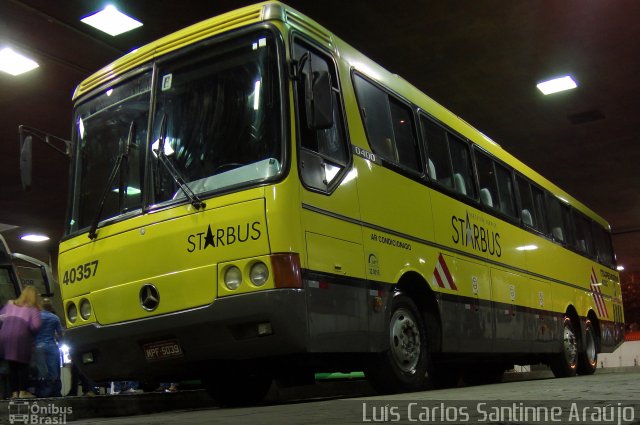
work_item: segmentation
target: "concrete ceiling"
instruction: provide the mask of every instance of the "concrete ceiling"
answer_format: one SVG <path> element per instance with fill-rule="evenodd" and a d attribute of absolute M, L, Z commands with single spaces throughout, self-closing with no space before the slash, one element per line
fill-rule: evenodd
<path fill-rule="evenodd" d="M 640 178 L 636 169 L 640 159 L 640 84 L 635 80 L 640 73 L 640 2 L 633 0 L 604 1 L 562 0 L 465 1 L 447 0 L 422 1 L 298 0 L 289 4 L 312 17 L 383 66 L 402 76 L 488 135 L 520 159 L 602 215 L 611 225 L 619 263 L 629 272 L 640 272 Z M 16 78 L 0 72 L 0 224 L 0 230 L 14 250 L 30 253 L 46 261 L 62 234 L 67 198 L 68 162 L 63 156 L 37 145 L 34 154 L 34 180 L 31 192 L 22 192 L 18 168 L 18 124 L 27 124 L 65 138 L 71 137 L 71 94 L 79 81 L 124 53 L 185 26 L 253 2 L 234 0 L 220 1 L 172 0 L 137 1 L 125 0 L 111 2 L 121 10 L 142 21 L 145 26 L 114 38 L 83 24 L 79 20 L 105 6 L 102 0 L 0 0 L 0 46 L 9 45 L 30 55 L 40 63 L 40 68 Z M 580 88 L 560 94 L 544 96 L 534 87 L 538 81 L 567 73 L 573 74 Z M 36 247 L 18 241 L 19 234 L 35 230 L 51 234 L 52 241 Z"/>

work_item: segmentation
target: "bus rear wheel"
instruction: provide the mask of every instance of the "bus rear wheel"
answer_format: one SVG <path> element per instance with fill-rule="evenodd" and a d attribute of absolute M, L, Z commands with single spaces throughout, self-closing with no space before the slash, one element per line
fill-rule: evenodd
<path fill-rule="evenodd" d="M 590 375 L 594 373 L 597 367 L 597 336 L 593 324 L 588 318 L 585 324 L 585 336 L 584 351 L 579 353 L 578 360 L 578 364 L 577 373 L 581 375 Z"/>
<path fill-rule="evenodd" d="M 577 371 L 578 349 L 577 339 L 573 324 L 570 317 L 565 316 L 563 322 L 562 349 L 559 353 L 555 354 L 550 363 L 550 366 L 555 377 L 568 377 L 575 376 Z"/>
<path fill-rule="evenodd" d="M 428 351 L 428 337 L 421 313 L 411 299 L 401 294 L 396 294 L 391 303 L 390 316 L 386 331 L 389 342 L 389 347 L 386 351 L 374 354 L 370 359 L 365 369 L 365 375 L 372 385 L 380 394 L 422 390 L 426 387 L 428 370 L 431 363 Z"/>

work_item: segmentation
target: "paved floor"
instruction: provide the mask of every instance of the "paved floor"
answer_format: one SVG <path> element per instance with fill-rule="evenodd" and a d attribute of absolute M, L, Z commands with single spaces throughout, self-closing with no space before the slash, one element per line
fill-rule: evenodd
<path fill-rule="evenodd" d="M 84 419 L 72 422 L 77 425 L 88 424 L 234 424 L 357 424 L 382 422 L 389 423 L 496 423 L 504 424 L 549 423 L 640 424 L 640 367 L 622 369 L 615 373 L 604 373 L 600 371 L 592 376 L 561 379 L 539 379 L 515 382 L 386 396 L 309 399 L 301 401 L 273 402 L 258 407 L 225 409 L 210 406 L 152 414 L 109 418 Z M 93 403 L 119 402 L 105 397 L 94 398 Z M 166 408 L 171 408 L 170 399 L 166 399 Z M 68 421 L 73 418 L 72 414 L 64 418 Z M 129 402 L 125 398 L 121 403 Z"/>

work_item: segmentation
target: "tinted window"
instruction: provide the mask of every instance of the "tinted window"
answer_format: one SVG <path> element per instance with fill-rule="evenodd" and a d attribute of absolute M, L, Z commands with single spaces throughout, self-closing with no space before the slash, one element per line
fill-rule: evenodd
<path fill-rule="evenodd" d="M 567 242 L 566 229 L 563 221 L 563 217 L 562 208 L 559 200 L 554 197 L 550 195 L 547 197 L 548 215 L 549 225 L 551 232 L 551 234 L 556 241 L 559 241 L 564 243 Z"/>
<path fill-rule="evenodd" d="M 452 188 L 452 176 L 449 152 L 447 144 L 446 131 L 440 126 L 425 117 L 421 117 L 421 121 L 424 135 L 425 135 L 428 155 L 428 161 L 427 173 L 431 179 L 449 188 Z"/>
<path fill-rule="evenodd" d="M 390 97 L 390 106 L 391 116 L 395 138 L 395 142 L 398 158 L 398 162 L 402 165 L 413 170 L 421 171 L 422 169 L 418 147 L 413 124 L 413 115 L 410 108 L 394 99 Z"/>
<path fill-rule="evenodd" d="M 456 136 L 448 132 L 448 136 L 450 143 L 451 155 L 453 170 L 453 189 L 457 192 L 465 195 L 471 198 L 476 198 L 476 194 L 474 180 L 474 175 L 470 155 L 469 145 Z"/>
<path fill-rule="evenodd" d="M 493 161 L 488 156 L 476 151 L 476 165 L 478 174 L 479 188 L 479 197 L 482 204 L 493 208 L 497 208 L 498 198 L 498 193 Z"/>
<path fill-rule="evenodd" d="M 576 241 L 576 245 L 577 249 L 581 252 L 589 255 L 593 255 L 594 251 L 592 238 L 590 221 L 586 217 L 579 213 L 575 211 L 574 217 L 575 225 Z"/>
<path fill-rule="evenodd" d="M 198 50 L 163 64 L 158 69 L 159 89 L 156 96 L 153 142 L 151 146 L 153 180 L 156 203 L 184 198 L 185 194 L 167 168 L 173 168 L 195 193 L 218 190 L 222 187 L 263 180 L 279 173 L 282 156 L 280 117 L 280 92 L 278 79 L 277 42 L 271 34 L 256 34 L 225 45 Z M 158 157 L 161 140 L 164 146 L 165 167 Z"/>
<path fill-rule="evenodd" d="M 100 219 L 107 219 L 142 207 L 142 197 L 144 169 L 144 149 L 147 137 L 151 87 L 151 74 L 145 74 L 134 79 L 115 86 L 84 103 L 80 104 L 75 111 L 75 125 L 74 138 L 76 149 L 75 189 L 72 215 L 68 223 L 68 232 L 74 232 L 90 226 L 96 216 L 99 203 L 104 199 L 104 205 Z M 124 144 L 129 145 L 129 155 L 117 171 L 117 178 L 108 182 Z"/>
<path fill-rule="evenodd" d="M 575 231 L 574 223 L 571 215 L 571 211 L 569 207 L 563 203 L 561 203 L 561 212 L 565 230 L 566 230 L 566 242 L 575 248 L 577 248 L 576 244 Z"/>
<path fill-rule="evenodd" d="M 510 170 L 495 162 L 496 175 L 498 183 L 498 191 L 500 203 L 499 207 L 500 211 L 512 217 L 516 217 L 513 186 Z"/>
<path fill-rule="evenodd" d="M 596 251 L 598 259 L 601 263 L 611 266 L 613 266 L 613 253 L 611 245 L 610 234 L 604 229 L 599 225 L 594 222 L 592 227 Z"/>
<path fill-rule="evenodd" d="M 531 184 L 531 192 L 533 197 L 535 212 L 535 218 L 537 221 L 537 229 L 544 233 L 548 233 L 548 226 L 545 212 L 544 193 L 541 189 Z"/>
<path fill-rule="evenodd" d="M 421 171 L 420 157 L 416 138 L 413 128 L 413 116 L 410 108 L 381 89 L 360 76 L 356 75 L 354 81 L 357 96 L 369 143 L 373 152 L 390 162 L 401 165 L 413 170 Z"/>
<path fill-rule="evenodd" d="M 538 221 L 536 215 L 536 210 L 534 206 L 533 197 L 529 183 L 520 176 L 516 176 L 516 180 L 521 202 L 521 217 L 524 225 L 534 228 L 538 228 Z"/>

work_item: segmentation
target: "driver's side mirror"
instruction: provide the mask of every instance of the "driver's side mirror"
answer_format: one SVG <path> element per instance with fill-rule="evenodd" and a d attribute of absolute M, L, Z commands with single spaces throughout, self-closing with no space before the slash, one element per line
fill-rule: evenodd
<path fill-rule="evenodd" d="M 32 182 L 32 137 L 30 134 L 20 138 L 20 170 L 22 185 L 24 190 L 29 190 Z"/>
<path fill-rule="evenodd" d="M 306 74 L 305 83 L 305 95 L 306 117 L 308 127 L 312 129 L 327 129 L 333 127 L 333 99 L 331 79 L 329 72 L 325 70 L 317 71 L 311 70 L 310 74 Z"/>

